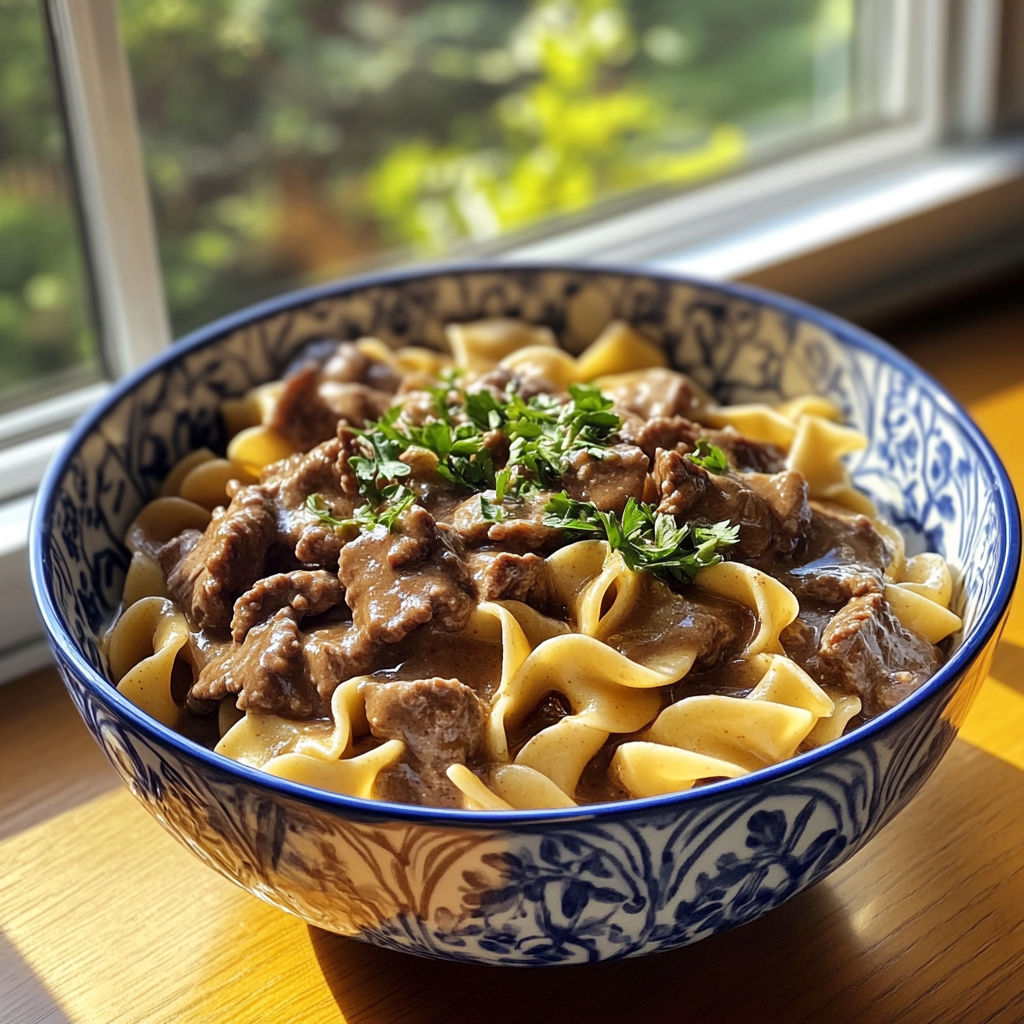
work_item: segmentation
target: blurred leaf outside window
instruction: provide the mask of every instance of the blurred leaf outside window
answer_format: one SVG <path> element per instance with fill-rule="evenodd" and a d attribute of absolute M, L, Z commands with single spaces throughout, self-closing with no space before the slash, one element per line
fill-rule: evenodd
<path fill-rule="evenodd" d="M 556 230 L 736 171 L 771 148 L 801 146 L 873 125 L 878 118 L 861 87 L 856 0 L 416 0 L 118 0 L 121 29 L 131 66 L 148 174 L 153 192 L 167 294 L 176 335 L 250 302 L 301 284 L 387 263 L 490 249 L 509 238 Z"/>

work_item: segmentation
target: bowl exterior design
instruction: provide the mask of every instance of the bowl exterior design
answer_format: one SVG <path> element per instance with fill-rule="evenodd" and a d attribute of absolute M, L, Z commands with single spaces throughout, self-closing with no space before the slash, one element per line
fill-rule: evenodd
<path fill-rule="evenodd" d="M 283 798 L 265 786 L 248 784 L 165 748 L 117 716 L 65 668 L 64 677 L 86 723 L 134 794 L 162 825 L 209 865 L 268 902 L 319 927 L 406 952 L 470 962 L 525 966 L 595 962 L 675 948 L 757 918 L 830 873 L 875 834 L 920 788 L 956 734 L 940 693 L 886 733 L 819 764 L 744 792 L 711 795 L 682 807 L 664 806 L 550 823 L 545 827 L 458 827 L 365 817 L 342 818 L 330 807 Z"/>
<path fill-rule="evenodd" d="M 43 611 L 64 679 L 88 726 L 132 791 L 166 828 L 212 866 L 254 893 L 320 927 L 410 952 L 469 961 L 526 965 L 600 960 L 672 948 L 753 919 L 823 877 L 877 832 L 919 789 L 951 742 L 988 667 L 1009 590 L 1006 565 L 1015 550 L 1013 504 L 1000 471 L 955 407 L 919 372 L 835 321 L 753 292 L 611 271 L 478 268 L 417 275 L 289 299 L 208 330 L 128 386 L 78 434 L 52 474 L 37 515 L 34 568 Z M 442 348 L 445 322 L 509 315 L 549 325 L 577 352 L 613 317 L 627 320 L 664 347 L 672 363 L 727 402 L 776 401 L 810 392 L 829 396 L 874 443 L 853 467 L 856 479 L 917 545 L 943 551 L 958 575 L 954 604 L 974 651 L 906 703 L 836 745 L 768 771 L 758 781 L 721 783 L 689 794 L 571 813 L 520 815 L 512 824 L 484 815 L 429 813 L 318 794 L 271 779 L 201 750 L 145 718 L 104 681 L 99 637 L 119 603 L 129 556 L 121 538 L 141 505 L 152 498 L 173 463 L 196 447 L 224 444 L 218 404 L 280 374 L 301 345 L 316 338 L 375 335 L 392 344 L 419 342 Z"/>

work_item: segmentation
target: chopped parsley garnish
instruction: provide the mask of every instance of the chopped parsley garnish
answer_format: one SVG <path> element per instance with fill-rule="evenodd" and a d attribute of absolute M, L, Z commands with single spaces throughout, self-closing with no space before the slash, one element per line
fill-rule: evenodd
<path fill-rule="evenodd" d="M 350 518 L 340 518 L 333 515 L 319 493 L 311 494 L 306 501 L 306 508 L 317 517 L 320 522 L 342 532 L 353 528 L 370 531 L 378 526 L 384 526 L 389 532 L 393 532 L 397 522 L 403 513 L 411 507 L 415 500 L 415 493 L 403 485 L 395 483 L 383 487 L 379 492 L 381 499 L 376 507 L 366 504 L 356 509 Z"/>
<path fill-rule="evenodd" d="M 728 469 L 728 463 L 724 451 L 719 447 L 713 444 L 705 437 L 701 437 L 696 441 L 695 452 L 687 453 L 686 458 L 709 472 L 716 473 L 725 473 Z"/>
<path fill-rule="evenodd" d="M 739 526 L 725 521 L 710 525 L 678 524 L 673 516 L 656 512 L 654 506 L 629 498 L 621 516 L 600 510 L 591 502 L 576 501 L 563 492 L 553 496 L 545 507 L 544 525 L 582 533 L 603 534 L 611 549 L 619 552 L 628 568 L 634 571 L 649 571 L 665 581 L 689 582 L 703 569 L 722 561 L 720 550 L 738 542 Z"/>
<path fill-rule="evenodd" d="M 582 451 L 601 459 L 622 422 L 609 399 L 591 384 L 570 384 L 568 403 L 542 393 L 525 400 L 513 389 L 497 395 L 487 388 L 467 393 L 452 374 L 432 391 L 437 418 L 419 426 L 404 421 L 398 406 L 357 433 L 359 451 L 347 460 L 366 502 L 347 519 L 334 516 L 319 494 L 310 495 L 305 505 L 321 522 L 338 530 L 385 528 L 392 532 L 402 514 L 414 503 L 417 495 L 400 481 L 412 472 L 401 456 L 411 448 L 425 449 L 435 455 L 437 475 L 455 486 L 479 493 L 480 513 L 485 522 L 501 522 L 508 516 L 504 504 L 543 490 L 557 490 L 545 507 L 544 524 L 569 531 L 603 536 L 631 570 L 651 572 L 667 581 L 688 582 L 702 569 L 723 560 L 720 551 L 738 541 L 738 527 L 725 522 L 711 525 L 678 524 L 674 516 L 656 513 L 655 506 L 629 499 L 621 516 L 599 510 L 592 502 L 576 501 L 559 488 L 572 454 Z M 723 451 L 702 437 L 688 458 L 711 472 L 723 472 L 729 468 Z M 500 430 L 508 444 L 507 464 L 498 469 L 487 433 Z"/>
<path fill-rule="evenodd" d="M 501 504 L 488 498 L 485 494 L 480 494 L 480 503 L 481 515 L 484 520 L 490 522 L 501 522 L 505 520 L 506 514 Z"/>
<path fill-rule="evenodd" d="M 622 421 L 612 410 L 612 401 L 591 385 L 570 385 L 570 401 L 563 404 L 549 394 L 539 394 L 526 400 L 511 390 L 498 396 L 486 389 L 471 393 L 461 389 L 452 378 L 433 391 L 438 418 L 417 426 L 402 421 L 400 407 L 393 408 L 378 420 L 358 431 L 360 454 L 349 457 L 349 464 L 369 505 L 377 507 L 382 503 L 387 483 L 409 475 L 410 467 L 399 458 L 410 447 L 424 448 L 437 456 L 437 474 L 453 485 L 472 491 L 495 490 L 495 498 L 483 507 L 485 518 L 494 519 L 506 498 L 519 498 L 533 490 L 556 488 L 573 452 L 583 450 L 600 459 Z M 501 430 L 509 444 L 508 464 L 499 471 L 485 433 Z"/>

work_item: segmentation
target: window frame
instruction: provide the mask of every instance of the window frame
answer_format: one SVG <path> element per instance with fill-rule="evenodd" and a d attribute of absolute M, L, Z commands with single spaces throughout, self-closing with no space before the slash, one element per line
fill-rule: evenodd
<path fill-rule="evenodd" d="M 1005 84 L 1024 82 L 1024 55 L 1007 46 L 1002 37 L 1013 0 L 894 0 L 885 7 L 894 47 L 903 47 L 904 63 L 888 83 L 890 109 L 903 110 L 908 98 L 918 106 L 910 118 L 754 166 L 676 196 L 532 240 L 512 239 L 469 249 L 494 258 L 644 262 L 714 277 L 740 278 L 783 290 L 847 314 L 868 315 L 930 295 L 935 289 L 993 269 L 995 262 L 1024 258 L 1024 242 L 1011 242 L 1024 226 L 1024 136 L 999 141 L 999 131 L 1024 105 Z M 52 35 L 94 289 L 103 364 L 112 379 L 142 364 L 171 342 L 171 334 L 127 58 L 119 37 L 116 0 L 43 0 Z M 0 417 L 0 585 L 7 593 L 28 592 L 27 567 L 23 549 L 31 493 L 71 422 L 110 387 L 107 380 Z M 37 622 L 0 631 L 0 682 L 45 663 L 49 656 Z M 906 274 L 895 285 L 879 272 L 878 243 L 891 246 L 894 233 Z M 1008 217 L 1005 196 L 1021 197 Z"/>

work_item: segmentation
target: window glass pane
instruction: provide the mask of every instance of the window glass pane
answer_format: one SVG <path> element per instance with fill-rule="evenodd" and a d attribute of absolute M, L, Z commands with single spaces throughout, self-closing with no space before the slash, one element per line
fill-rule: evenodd
<path fill-rule="evenodd" d="M 0 0 L 0 413 L 101 377 L 101 367 L 85 272 L 66 141 L 51 55 L 39 0 Z"/>
<path fill-rule="evenodd" d="M 802 145 L 876 121 L 877 72 L 865 58 L 859 26 L 884 5 L 844 0 L 268 0 L 119 0 L 122 29 L 131 62 L 174 325 L 178 333 L 248 301 L 302 282 L 393 260 L 449 253 L 467 243 L 486 245 L 511 232 L 551 231 L 723 175 L 780 146 Z"/>

